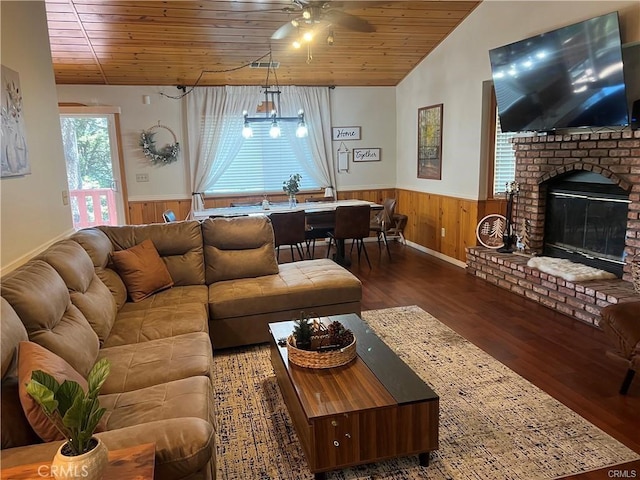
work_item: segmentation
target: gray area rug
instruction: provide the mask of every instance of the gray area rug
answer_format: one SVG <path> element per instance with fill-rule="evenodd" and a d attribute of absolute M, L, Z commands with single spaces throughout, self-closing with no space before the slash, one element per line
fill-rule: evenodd
<path fill-rule="evenodd" d="M 412 306 L 363 312 L 363 318 L 389 346 L 440 395 L 440 449 L 432 453 L 430 467 L 419 467 L 417 455 L 331 473 L 326 478 L 333 480 L 375 479 L 457 479 L 520 479 L 527 480 L 553 478 L 601 468 L 640 458 L 638 454 L 629 449 L 497 361 L 418 307 Z M 313 479 L 281 395 L 270 361 L 268 346 L 263 345 L 214 354 L 215 403 L 217 427 L 217 457 L 218 479 L 283 480 Z"/>

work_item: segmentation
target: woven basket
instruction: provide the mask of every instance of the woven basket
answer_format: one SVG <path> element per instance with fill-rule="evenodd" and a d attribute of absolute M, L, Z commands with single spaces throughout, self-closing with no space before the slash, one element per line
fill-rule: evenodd
<path fill-rule="evenodd" d="M 636 293 L 640 294 L 640 254 L 634 256 L 631 261 L 631 272 L 632 282 Z"/>
<path fill-rule="evenodd" d="M 292 345 L 293 336 L 288 336 L 287 343 L 288 358 L 291 363 L 303 367 L 319 369 L 336 367 L 344 365 L 353 360 L 357 356 L 356 345 L 356 341 L 355 337 L 351 344 L 341 349 L 326 351 L 311 351 L 299 349 Z"/>

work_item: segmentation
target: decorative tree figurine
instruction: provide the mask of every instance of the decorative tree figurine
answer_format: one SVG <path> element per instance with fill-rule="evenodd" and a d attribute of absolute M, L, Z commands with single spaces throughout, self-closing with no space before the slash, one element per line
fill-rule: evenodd
<path fill-rule="evenodd" d="M 530 221 L 527 219 L 522 219 L 519 223 L 519 227 L 517 235 L 516 234 L 517 239 L 516 246 L 519 252 L 524 252 L 528 251 L 530 239 L 529 238 L 529 231 Z"/>
<path fill-rule="evenodd" d="M 295 346 L 300 349 L 306 350 L 310 349 L 311 345 L 311 338 L 313 334 L 313 324 L 309 318 L 303 314 L 302 314 L 301 318 L 295 321 L 295 324 L 293 332 L 293 336 L 295 340 Z"/>

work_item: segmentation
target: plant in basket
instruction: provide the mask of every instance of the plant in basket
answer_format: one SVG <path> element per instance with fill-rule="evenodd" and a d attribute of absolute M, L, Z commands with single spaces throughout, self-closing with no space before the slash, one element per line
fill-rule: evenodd
<path fill-rule="evenodd" d="M 338 321 L 334 320 L 327 326 L 317 319 L 311 319 L 301 311 L 301 317 L 294 322 L 294 330 L 287 341 L 288 357 L 290 362 L 300 366 L 312 368 L 329 368 L 346 364 L 356 357 L 356 342 L 353 333 Z"/>

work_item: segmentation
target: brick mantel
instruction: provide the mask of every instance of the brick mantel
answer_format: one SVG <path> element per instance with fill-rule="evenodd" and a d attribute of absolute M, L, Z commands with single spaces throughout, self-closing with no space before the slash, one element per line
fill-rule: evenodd
<path fill-rule="evenodd" d="M 516 181 L 521 185 L 514 209 L 514 222 L 518 225 L 527 220 L 529 226 L 529 248 L 532 254 L 541 254 L 543 245 L 547 188 L 548 182 L 557 176 L 574 171 L 591 171 L 608 178 L 629 193 L 629 206 L 625 244 L 626 259 L 640 253 L 640 131 L 626 130 L 619 132 L 521 137 L 513 139 L 516 158 Z M 635 292 L 631 283 L 630 264 L 625 265 L 623 279 L 605 281 L 574 283 L 544 274 L 526 266 L 526 257 L 510 254 L 501 254 L 483 247 L 467 248 L 468 272 L 501 287 L 592 325 L 597 325 L 600 309 L 608 304 L 640 299 Z"/>

